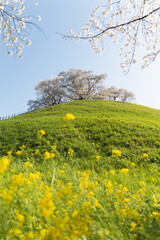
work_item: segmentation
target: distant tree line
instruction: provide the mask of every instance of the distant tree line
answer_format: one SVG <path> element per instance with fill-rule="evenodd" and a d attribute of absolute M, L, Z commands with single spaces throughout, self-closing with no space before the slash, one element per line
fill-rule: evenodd
<path fill-rule="evenodd" d="M 39 109 L 50 106 L 60 103 L 70 101 L 88 99 L 105 99 L 126 102 L 131 102 L 135 100 L 135 96 L 134 93 L 122 88 L 119 89 L 113 86 L 107 89 L 104 84 L 104 80 L 106 79 L 107 74 L 98 74 L 100 75 L 93 74 L 93 71 L 86 71 L 79 69 L 71 69 L 68 71 L 63 71 L 59 73 L 58 77 L 40 81 L 35 88 L 36 93 L 37 97 L 35 100 L 29 100 L 28 103 L 29 111 Z"/>

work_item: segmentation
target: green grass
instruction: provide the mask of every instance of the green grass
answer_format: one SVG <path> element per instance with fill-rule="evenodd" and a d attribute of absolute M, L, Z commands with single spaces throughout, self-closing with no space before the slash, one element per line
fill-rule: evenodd
<path fill-rule="evenodd" d="M 11 119 L 0 121 L 0 182 L 1 186 L 0 195 L 0 239 L 43 240 L 106 240 L 131 240 L 136 239 L 159 240 L 160 232 L 160 118 L 160 111 L 142 106 L 132 104 L 109 101 L 86 100 L 60 104 L 55 106 L 35 111 Z M 67 112 L 75 115 L 75 120 L 71 121 L 63 120 Z M 44 130 L 46 135 L 38 136 L 38 130 Z M 113 155 L 113 150 L 118 150 L 117 154 Z M 67 154 L 70 149 L 74 150 L 71 154 Z M 12 151 L 11 156 L 6 153 Z M 47 152 L 48 159 L 44 156 Z M 16 152 L 20 150 L 20 156 Z M 35 153 L 36 148 L 40 151 Z M 49 157 L 50 152 L 54 155 Z M 25 148 L 20 147 L 25 144 Z M 53 145 L 57 146 L 54 150 Z"/>
<path fill-rule="evenodd" d="M 102 164 L 105 167 L 111 166 L 111 160 L 114 167 L 121 167 L 127 166 L 127 161 L 133 161 L 139 164 L 146 164 L 145 160 L 142 161 L 142 154 L 146 152 L 149 154 L 149 162 L 154 163 L 159 163 L 160 159 L 160 111 L 132 104 L 109 101 L 98 101 L 80 101 L 65 103 L 40 110 L 31 112 L 11 119 L 2 121 L 0 123 L 0 154 L 4 155 L 10 150 L 15 153 L 22 144 L 32 149 L 36 149 L 39 145 L 37 138 L 37 131 L 43 129 L 46 133 L 46 138 L 52 145 L 56 144 L 58 148 L 59 156 L 63 157 L 70 147 L 72 148 L 78 163 L 81 163 L 81 167 L 96 167 L 94 159 L 96 155 L 100 155 L 103 159 Z M 122 153 L 123 158 L 128 160 L 115 163 L 110 159 L 111 153 L 113 149 L 119 149 Z M 68 112 L 74 114 L 76 118 L 74 122 L 66 127 L 63 127 L 63 117 Z M 45 149 L 45 144 L 42 144 L 41 149 L 42 153 Z"/>

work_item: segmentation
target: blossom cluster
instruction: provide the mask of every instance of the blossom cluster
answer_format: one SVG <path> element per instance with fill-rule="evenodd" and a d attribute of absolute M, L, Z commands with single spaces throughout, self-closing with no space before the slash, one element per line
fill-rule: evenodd
<path fill-rule="evenodd" d="M 121 66 L 124 71 L 124 73 L 128 73 L 131 65 L 132 64 L 136 63 L 136 49 L 141 46 L 145 48 L 146 52 L 143 58 L 144 60 L 143 68 L 147 66 L 156 59 L 160 51 L 160 22 L 159 15 L 160 9 L 159 0 L 132 1 L 128 0 L 121 0 L 117 1 L 111 0 L 105 0 L 106 4 L 100 5 L 95 8 L 90 15 L 90 19 L 86 25 L 86 26 L 82 28 L 80 33 L 76 34 L 71 30 L 67 32 L 67 35 L 64 35 L 64 39 L 88 40 L 91 44 L 92 49 L 97 53 L 101 53 L 104 49 L 104 42 L 106 36 L 112 39 L 115 44 L 118 40 L 123 44 L 120 48 L 120 54 L 123 58 L 123 63 L 122 61 Z"/>
<path fill-rule="evenodd" d="M 27 6 L 25 2 L 25 0 L 0 0 L 0 35 L 2 39 L 2 41 L 7 47 L 8 51 L 8 55 L 12 55 L 13 52 L 21 58 L 23 58 L 22 52 L 24 47 L 27 46 L 31 45 L 31 40 L 28 40 L 28 32 L 29 28 L 26 28 L 33 25 L 37 26 L 36 25 L 36 23 L 32 20 L 33 16 L 27 15 Z M 32 3 L 36 6 L 38 5 L 38 4 L 37 0 Z M 37 21 L 41 20 L 41 16 L 37 16 Z"/>

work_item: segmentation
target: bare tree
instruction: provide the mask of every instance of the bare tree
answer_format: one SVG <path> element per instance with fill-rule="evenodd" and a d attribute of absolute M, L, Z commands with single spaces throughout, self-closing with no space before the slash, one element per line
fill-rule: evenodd
<path fill-rule="evenodd" d="M 61 87 L 63 88 L 64 92 L 64 96 L 70 100 L 74 100 L 93 99 L 104 99 L 106 96 L 106 90 L 104 84 L 103 86 L 103 81 L 106 77 L 106 74 L 95 75 L 92 71 L 84 71 L 80 69 L 71 69 L 68 71 L 64 71 L 59 73 L 59 77 L 61 82 Z"/>
<path fill-rule="evenodd" d="M 107 98 L 110 100 L 118 101 L 127 102 L 133 102 L 135 100 L 135 96 L 134 93 L 123 88 L 119 88 L 119 90 L 117 87 L 113 86 L 107 89 Z"/>
<path fill-rule="evenodd" d="M 156 59 L 160 52 L 160 1 L 158 0 L 106 0 L 106 4 L 99 6 L 93 10 L 90 16 L 90 19 L 87 24 L 83 27 L 81 33 L 75 34 L 72 30 L 68 31 L 66 35 L 61 34 L 65 39 L 88 40 L 91 44 L 92 49 L 98 53 L 104 50 L 104 41 L 105 37 L 112 38 L 115 44 L 119 40 L 122 45 L 120 49 L 121 53 L 120 54 L 123 58 L 121 65 L 125 73 L 129 73 L 128 72 L 132 63 L 136 63 L 136 51 L 138 46 L 145 48 L 145 53 L 143 58 L 144 62 L 142 68 L 147 66 Z"/>
<path fill-rule="evenodd" d="M 28 102 L 29 110 L 33 110 L 42 108 L 54 105 L 63 102 L 61 101 L 65 101 L 64 92 L 61 86 L 60 79 L 58 78 L 50 78 L 52 79 L 40 81 L 35 88 L 36 92 L 37 97 L 38 96 L 36 100 L 29 100 Z"/>

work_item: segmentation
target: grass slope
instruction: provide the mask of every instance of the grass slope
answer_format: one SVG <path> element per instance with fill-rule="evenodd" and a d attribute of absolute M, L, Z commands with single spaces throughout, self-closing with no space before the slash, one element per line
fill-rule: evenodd
<path fill-rule="evenodd" d="M 127 161 L 133 161 L 137 163 L 146 163 L 142 157 L 143 153 L 147 153 L 149 156 L 149 161 L 152 163 L 160 161 L 160 111 L 145 107 L 132 104 L 109 101 L 94 101 L 87 100 L 83 101 L 80 101 L 65 103 L 40 110 L 31 112 L 8 120 L 0 121 L 0 154 L 4 156 L 10 149 L 14 154 L 22 144 L 32 149 L 32 150 L 37 148 L 39 144 L 39 140 L 37 138 L 37 131 L 43 129 L 46 133 L 46 137 L 50 143 L 58 146 L 58 151 L 61 156 L 68 153 L 67 152 L 70 147 L 74 150 L 77 161 L 84 167 L 94 167 L 94 162 L 90 162 L 98 155 L 102 156 L 104 161 L 100 163 L 105 167 L 110 164 L 110 157 L 113 149 L 119 149 L 122 153 L 123 159 L 127 159 L 126 161 L 116 162 L 111 164 L 118 167 L 127 166 Z M 63 125 L 63 118 L 67 112 L 74 114 L 76 118 L 75 121 L 65 127 Z M 43 152 L 47 146 L 43 145 L 41 151 Z"/>

